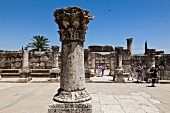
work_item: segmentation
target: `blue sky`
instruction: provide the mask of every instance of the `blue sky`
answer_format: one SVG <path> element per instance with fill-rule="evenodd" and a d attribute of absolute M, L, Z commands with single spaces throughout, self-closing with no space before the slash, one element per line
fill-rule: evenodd
<path fill-rule="evenodd" d="M 0 50 L 19 50 L 27 45 L 35 35 L 41 35 L 47 37 L 50 41 L 49 45 L 61 45 L 61 42 L 59 41 L 58 26 L 54 21 L 53 12 L 58 8 L 62 8 L 72 6 L 77 6 L 83 9 L 90 10 L 90 13 L 95 16 L 94 20 L 90 21 L 86 36 L 86 40 L 84 46 L 86 48 L 90 45 L 110 45 L 114 47 L 117 46 L 123 46 L 126 50 L 126 38 L 133 38 L 132 54 L 144 54 L 144 44 L 147 39 L 149 49 L 150 48 L 154 48 L 158 50 L 164 50 L 168 55 L 170 52 L 170 0 L 0 0 Z"/>

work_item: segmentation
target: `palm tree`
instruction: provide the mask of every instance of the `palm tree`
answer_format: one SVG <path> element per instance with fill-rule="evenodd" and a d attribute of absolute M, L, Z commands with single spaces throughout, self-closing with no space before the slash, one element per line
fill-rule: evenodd
<path fill-rule="evenodd" d="M 32 42 L 33 40 L 33 42 L 28 44 L 27 47 L 28 48 L 32 48 L 32 51 L 49 51 L 50 50 L 48 46 L 50 45 L 46 43 L 51 42 L 47 40 L 49 39 L 43 36 L 37 35 L 39 36 L 33 36 Z"/>

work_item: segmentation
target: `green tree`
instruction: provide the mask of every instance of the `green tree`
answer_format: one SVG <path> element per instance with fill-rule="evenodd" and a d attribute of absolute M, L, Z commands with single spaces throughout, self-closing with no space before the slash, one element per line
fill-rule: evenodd
<path fill-rule="evenodd" d="M 43 36 L 37 35 L 39 36 L 33 36 L 33 39 L 30 39 L 34 42 L 28 44 L 27 47 L 28 48 L 32 48 L 32 51 L 49 51 L 50 49 L 49 48 L 49 44 L 46 44 L 51 41 L 47 40 L 49 39 Z"/>

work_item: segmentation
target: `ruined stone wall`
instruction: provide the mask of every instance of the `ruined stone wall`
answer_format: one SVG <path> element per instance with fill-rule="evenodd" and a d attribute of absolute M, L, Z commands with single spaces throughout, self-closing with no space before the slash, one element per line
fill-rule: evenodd
<path fill-rule="evenodd" d="M 2 51 L 1 49 L 0 54 L 0 69 L 20 69 L 22 65 L 22 51 Z"/>
<path fill-rule="evenodd" d="M 158 74 L 160 77 L 160 79 L 165 80 L 170 80 L 170 54 L 166 54 L 162 55 L 155 55 L 155 66 L 158 70 Z M 144 77 L 146 73 L 145 72 L 147 72 L 147 70 L 151 67 L 151 63 L 150 59 L 151 60 L 150 56 L 144 55 L 135 55 L 130 58 L 132 59 L 123 59 L 123 68 L 126 74 L 127 71 L 128 73 L 128 68 L 132 62 L 136 68 L 139 64 L 140 63 L 142 63 L 144 67 L 144 69 Z M 125 57 L 126 56 L 122 57 L 125 58 Z"/>
<path fill-rule="evenodd" d="M 29 63 L 30 69 L 51 69 L 53 64 L 52 62 L 52 58 L 53 58 L 52 52 L 40 52 L 36 51 L 34 52 L 29 52 Z M 2 51 L 1 49 L 0 54 L 0 69 L 21 69 L 22 65 L 22 51 Z M 61 67 L 61 63 L 60 56 L 59 54 L 59 67 Z"/>
<path fill-rule="evenodd" d="M 22 65 L 22 51 L 6 51 L 0 50 L 0 69 L 21 69 Z M 53 57 L 52 52 L 29 52 L 29 63 L 30 69 L 51 69 L 53 64 L 52 61 Z M 122 58 L 123 68 L 126 74 L 127 71 L 128 73 L 128 68 L 131 63 L 133 63 L 136 68 L 141 62 L 144 66 L 146 71 L 148 69 L 150 65 L 149 56 L 145 55 L 136 55 L 130 56 L 132 55 L 128 54 L 128 51 L 124 51 Z M 157 55 L 156 53 L 155 58 L 155 65 L 157 69 L 158 67 L 160 78 L 166 80 L 170 80 L 170 54 L 165 54 Z M 108 54 L 103 55 L 101 54 L 97 54 L 96 57 L 96 65 L 98 65 L 100 63 L 104 63 L 106 68 L 110 69 L 110 55 Z M 59 53 L 59 69 L 61 66 L 61 57 Z M 88 57 L 89 56 L 85 55 L 86 58 L 84 59 L 88 59 Z M 86 67 L 88 67 L 88 63 L 87 62 Z M 115 60 L 116 62 L 116 59 Z M 115 66 L 116 68 L 116 65 Z"/>
<path fill-rule="evenodd" d="M 41 52 L 35 51 L 37 52 L 30 52 L 29 55 L 29 63 L 30 69 L 51 69 L 53 64 L 52 63 L 52 52 Z"/>
<path fill-rule="evenodd" d="M 111 46 L 88 46 L 90 52 L 113 52 L 114 50 L 115 49 Z"/>
<path fill-rule="evenodd" d="M 104 64 L 105 68 L 106 69 L 110 69 L 110 54 L 106 54 L 102 55 L 103 54 L 96 53 L 96 69 L 99 64 Z"/>
<path fill-rule="evenodd" d="M 159 57 L 159 63 L 158 61 L 159 65 L 158 67 L 159 69 L 159 73 L 161 77 L 161 79 L 168 80 L 166 79 L 170 80 L 170 54 L 166 54 L 161 57 Z"/>

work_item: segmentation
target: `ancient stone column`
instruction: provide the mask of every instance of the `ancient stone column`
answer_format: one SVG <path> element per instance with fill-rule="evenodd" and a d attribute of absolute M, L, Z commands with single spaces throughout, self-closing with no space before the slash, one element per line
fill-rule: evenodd
<path fill-rule="evenodd" d="M 123 73 L 124 71 L 122 65 L 122 59 L 123 47 L 118 46 L 116 47 L 115 48 L 116 54 L 117 68 L 115 70 L 115 74 L 116 78 L 115 82 L 124 82 Z"/>
<path fill-rule="evenodd" d="M 118 46 L 116 47 L 115 48 L 116 54 L 117 64 L 117 68 L 122 68 L 122 59 L 123 47 L 119 46 Z"/>
<path fill-rule="evenodd" d="M 91 69 L 91 54 L 90 56 L 91 52 L 89 50 L 88 53 L 88 69 Z"/>
<path fill-rule="evenodd" d="M 149 77 L 150 79 L 150 70 L 152 66 L 155 66 L 155 55 L 156 49 L 147 49 L 147 62 L 145 72 L 145 78 L 144 78 L 147 82 L 148 80 Z"/>
<path fill-rule="evenodd" d="M 151 55 L 151 65 L 154 66 L 155 66 L 155 55 L 156 49 L 152 49 L 151 52 L 152 50 Z"/>
<path fill-rule="evenodd" d="M 115 63 L 114 59 L 115 55 L 114 53 L 110 53 L 110 75 L 112 75 L 113 77 L 115 68 L 114 61 Z"/>
<path fill-rule="evenodd" d="M 92 113 L 91 97 L 88 91 L 86 90 L 85 85 L 84 63 L 84 47 L 83 49 L 85 38 L 86 30 L 88 29 L 87 25 L 94 17 L 90 15 L 88 10 L 83 10 L 77 7 L 67 7 L 69 8 L 64 8 L 58 9 L 54 12 L 55 22 L 58 24 L 60 37 L 60 41 L 62 42 L 61 59 L 62 64 L 61 68 L 60 87 L 57 94 L 55 95 L 53 99 L 54 101 L 49 107 L 48 113 Z"/>
<path fill-rule="evenodd" d="M 88 56 L 89 52 L 88 49 L 84 49 L 84 65 L 85 69 L 88 69 Z"/>
<path fill-rule="evenodd" d="M 50 71 L 51 78 L 56 78 L 57 76 L 57 80 L 58 79 L 60 71 L 59 67 L 58 66 L 58 62 L 59 50 L 59 46 L 52 46 L 52 50 L 53 60 L 52 59 L 53 64 L 52 69 Z"/>
<path fill-rule="evenodd" d="M 2 80 L 1 74 L 2 70 L 0 68 L 0 80 Z"/>
<path fill-rule="evenodd" d="M 150 68 L 154 65 L 155 67 L 155 55 L 156 49 L 148 49 L 147 52 L 147 63 L 148 61 L 147 66 L 146 68 Z"/>
<path fill-rule="evenodd" d="M 90 80 L 90 74 L 89 61 L 89 53 L 88 49 L 84 49 L 84 59 L 85 73 L 85 80 L 88 81 Z"/>
<path fill-rule="evenodd" d="M 127 48 L 130 52 L 131 55 L 132 53 L 132 44 L 133 38 L 129 38 L 125 40 L 127 40 Z"/>
<path fill-rule="evenodd" d="M 29 66 L 29 54 L 28 50 L 23 50 L 23 54 L 22 52 L 23 56 L 22 61 L 22 67 L 20 71 L 20 78 L 27 78 L 22 80 L 24 80 L 29 79 L 27 80 L 31 80 L 30 72 L 31 73 Z"/>
<path fill-rule="evenodd" d="M 96 63 L 96 56 L 94 52 L 92 52 L 90 53 L 91 63 L 91 76 L 95 76 L 96 74 L 96 65 L 95 67 Z"/>

